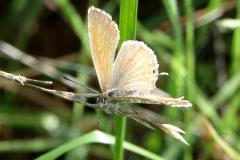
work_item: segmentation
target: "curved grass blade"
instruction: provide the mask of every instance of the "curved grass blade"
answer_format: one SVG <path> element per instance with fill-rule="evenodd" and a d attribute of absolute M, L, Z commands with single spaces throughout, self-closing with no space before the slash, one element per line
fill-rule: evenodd
<path fill-rule="evenodd" d="M 105 133 L 97 130 L 91 132 L 81 136 L 78 138 L 72 140 L 46 153 L 35 159 L 36 160 L 52 160 L 57 158 L 67 152 L 86 144 L 96 143 L 112 145 L 115 143 L 115 139 L 114 136 Z M 164 160 L 164 158 L 160 157 L 157 155 L 143 148 L 137 146 L 128 142 L 124 141 L 123 144 L 124 149 L 125 149 L 132 152 L 142 156 L 148 159 L 159 160 Z"/>

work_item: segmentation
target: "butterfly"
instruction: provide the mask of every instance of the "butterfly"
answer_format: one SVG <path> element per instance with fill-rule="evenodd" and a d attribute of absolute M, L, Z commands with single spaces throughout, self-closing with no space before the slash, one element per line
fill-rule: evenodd
<path fill-rule="evenodd" d="M 50 84 L 50 82 L 36 80 L 3 72 L 0 72 L 0 76 L 13 80 L 23 85 L 27 85 L 68 100 L 82 104 L 86 106 L 101 110 L 108 114 L 112 114 L 126 116 L 151 129 L 161 129 L 173 136 L 175 138 L 186 144 L 188 144 L 181 134 L 186 133 L 179 128 L 170 124 L 163 123 L 159 115 L 147 109 L 132 105 L 128 105 L 123 107 L 119 104 L 126 103 L 137 103 L 161 105 L 166 105 L 176 107 L 190 107 L 192 103 L 182 98 L 171 98 L 164 92 L 156 87 L 156 83 L 159 75 L 158 70 L 159 65 L 156 56 L 151 48 L 142 42 L 130 40 L 123 42 L 115 59 L 115 55 L 119 39 L 119 32 L 117 24 L 112 20 L 111 16 L 104 11 L 94 7 L 90 7 L 88 11 L 88 32 L 93 62 L 101 89 L 101 93 L 79 83 L 83 87 L 94 92 L 92 93 L 76 93 L 49 89 L 39 86 L 33 83 L 46 84 Z M 88 103 L 87 100 L 92 97 L 97 98 L 97 103 Z M 77 82 L 65 75 L 65 79 Z"/>
<path fill-rule="evenodd" d="M 159 65 L 156 56 L 151 48 L 150 48 L 144 43 L 140 41 L 130 40 L 123 42 L 115 59 L 115 53 L 117 49 L 119 38 L 119 32 L 117 24 L 113 21 L 111 16 L 103 10 L 91 6 L 88 11 L 88 32 L 93 62 L 102 93 L 100 95 L 98 101 L 102 103 L 114 102 L 119 103 L 140 103 L 149 104 L 166 105 L 178 107 L 190 107 L 192 103 L 182 98 L 172 98 L 159 93 L 161 90 L 156 87 L 156 83 L 159 75 L 158 70 Z"/>

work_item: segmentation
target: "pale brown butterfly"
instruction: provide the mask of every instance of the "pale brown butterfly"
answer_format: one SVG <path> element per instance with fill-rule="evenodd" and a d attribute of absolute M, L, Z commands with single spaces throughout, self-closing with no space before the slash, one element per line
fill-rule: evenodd
<path fill-rule="evenodd" d="M 190 107 L 191 103 L 188 101 L 181 98 L 172 98 L 159 89 L 155 85 L 159 75 L 158 72 L 158 64 L 157 59 L 153 51 L 145 44 L 139 41 L 127 41 L 123 43 L 114 62 L 114 58 L 119 38 L 119 32 L 118 27 L 109 14 L 99 9 L 92 7 L 90 7 L 88 11 L 88 24 L 90 45 L 93 61 L 102 93 L 100 93 L 90 88 L 85 86 L 86 89 L 90 90 L 95 93 L 81 94 L 55 90 L 44 88 L 30 83 L 39 81 L 34 80 L 9 74 L 5 77 L 12 79 L 24 85 L 32 86 L 41 90 L 58 96 L 68 100 L 81 103 L 87 106 L 99 109 L 109 114 L 123 115 L 133 119 L 143 125 L 152 129 L 156 129 L 160 128 L 167 132 L 174 137 L 186 144 L 188 144 L 182 136 L 183 131 L 177 127 L 169 124 L 162 123 L 157 114 L 148 110 L 139 107 L 131 106 L 120 107 L 119 103 L 140 103 L 151 104 L 166 105 L 180 107 Z M 92 104 L 88 103 L 87 99 L 92 97 L 98 97 L 100 103 Z M 66 78 L 71 80 L 69 77 L 64 77 Z M 40 82 L 45 84 L 47 82 Z"/>
<path fill-rule="evenodd" d="M 190 107 L 191 103 L 188 101 L 181 98 L 173 98 L 159 94 L 155 84 L 158 79 L 158 69 L 159 65 L 156 56 L 153 51 L 145 44 L 143 42 L 130 40 L 124 41 L 114 62 L 114 59 L 119 39 L 119 32 L 117 24 L 112 20 L 111 16 L 104 11 L 92 6 L 88 11 L 88 31 L 92 56 L 93 61 L 97 76 L 102 92 L 100 98 L 100 102 L 113 102 L 124 103 L 128 102 L 133 103 L 138 103 L 166 105 L 178 107 Z"/>

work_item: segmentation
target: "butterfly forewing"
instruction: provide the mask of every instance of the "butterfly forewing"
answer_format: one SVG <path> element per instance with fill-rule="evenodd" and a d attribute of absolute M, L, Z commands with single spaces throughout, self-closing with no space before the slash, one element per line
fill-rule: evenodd
<path fill-rule="evenodd" d="M 152 90 L 155 88 L 155 84 L 158 78 L 158 65 L 156 57 L 151 49 L 148 47 L 142 42 L 136 41 L 125 41 L 121 47 L 116 59 L 114 63 L 113 76 L 112 88 L 113 88 L 121 90 Z"/>
<path fill-rule="evenodd" d="M 118 28 L 116 24 L 112 19 L 110 15 L 103 11 L 99 9 L 92 7 L 90 7 L 88 11 L 88 30 L 89 34 L 90 46 L 92 54 L 93 61 L 97 75 L 100 85 L 101 88 L 103 92 L 110 88 L 112 81 L 112 75 L 113 61 L 119 38 L 119 33 Z"/>

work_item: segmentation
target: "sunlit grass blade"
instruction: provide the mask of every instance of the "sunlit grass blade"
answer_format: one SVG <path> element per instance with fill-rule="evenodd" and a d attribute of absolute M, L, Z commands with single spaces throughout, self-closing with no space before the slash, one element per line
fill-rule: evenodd
<path fill-rule="evenodd" d="M 67 152 L 79 147 L 83 145 L 94 143 L 107 144 L 112 145 L 115 143 L 115 139 L 113 136 L 100 131 L 98 131 L 96 130 L 81 136 L 80 137 L 75 139 L 56 148 L 44 154 L 37 158 L 35 159 L 38 160 L 52 160 L 57 158 Z M 158 160 L 162 160 L 165 159 L 157 155 L 142 148 L 128 142 L 124 141 L 123 144 L 124 149 L 125 149 L 132 152 L 137 154 L 143 156 L 148 159 Z"/>
<path fill-rule="evenodd" d="M 218 23 L 216 23 L 220 30 L 224 32 L 224 31 L 233 30 L 239 28 L 240 28 L 240 19 L 235 19 L 225 18 L 227 19 L 222 19 L 218 21 L 216 22 Z"/>
<path fill-rule="evenodd" d="M 127 40 L 131 40 L 135 39 L 136 35 L 137 19 L 137 18 L 138 0 L 130 0 L 132 1 L 125 0 L 121 0 L 120 7 L 119 27 L 120 29 L 120 38 L 119 45 L 120 47 L 122 43 Z"/>

